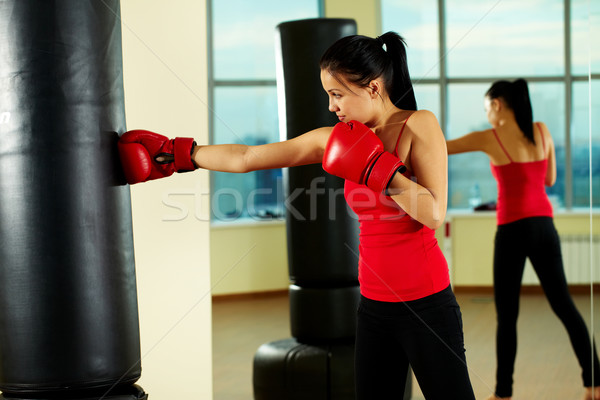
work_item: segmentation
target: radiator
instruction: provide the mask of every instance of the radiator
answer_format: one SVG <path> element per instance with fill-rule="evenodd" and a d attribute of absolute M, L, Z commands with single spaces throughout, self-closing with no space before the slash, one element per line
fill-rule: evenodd
<path fill-rule="evenodd" d="M 600 235 L 594 235 L 572 234 L 566 234 L 560 236 L 563 261 L 565 273 L 568 284 L 576 285 L 581 284 L 600 283 Z M 539 281 L 529 259 L 527 259 L 522 281 L 524 285 L 539 285 Z"/>

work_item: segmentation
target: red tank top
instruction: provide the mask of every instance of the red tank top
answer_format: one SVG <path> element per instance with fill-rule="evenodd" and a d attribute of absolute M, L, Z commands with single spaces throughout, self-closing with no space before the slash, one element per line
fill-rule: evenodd
<path fill-rule="evenodd" d="M 390 197 L 373 191 L 365 186 L 346 180 L 344 192 L 347 203 L 358 216 L 360 227 L 359 262 L 358 268 L 361 294 L 369 299 L 388 302 L 395 302 L 415 300 L 438 292 L 446 288 L 450 283 L 447 262 L 438 245 L 434 230 L 428 228 L 412 218 Z M 393 155 L 397 156 L 397 146 L 405 126 L 406 121 L 400 132 Z M 412 178 L 410 171 L 405 171 L 404 176 Z"/>
<path fill-rule="evenodd" d="M 511 162 L 503 165 L 495 165 L 490 163 L 492 172 L 497 182 L 498 197 L 497 202 L 497 225 L 505 224 L 525 218 L 539 216 L 553 216 L 552 207 L 545 190 L 545 180 L 547 168 L 547 159 L 529 162 L 514 162 L 501 142 L 495 130 L 492 130 L 502 149 Z M 540 127 L 538 126 L 541 132 L 542 144 L 545 149 L 544 137 Z"/>

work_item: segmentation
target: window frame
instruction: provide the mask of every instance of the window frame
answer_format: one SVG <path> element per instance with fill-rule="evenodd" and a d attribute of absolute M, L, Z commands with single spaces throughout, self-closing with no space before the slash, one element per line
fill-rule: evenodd
<path fill-rule="evenodd" d="M 591 82 L 600 79 L 600 73 L 594 73 L 590 72 L 586 75 L 573 73 L 572 63 L 571 12 L 571 0 L 563 0 L 564 74 L 552 76 L 519 76 L 511 77 L 503 76 L 467 77 L 453 78 L 448 76 L 447 65 L 447 42 L 446 33 L 447 29 L 446 18 L 446 0 L 437 0 L 438 36 L 438 44 L 439 58 L 438 69 L 439 77 L 435 78 L 413 79 L 413 83 L 438 85 L 440 96 L 440 108 L 439 123 L 445 133 L 449 130 L 448 114 L 449 116 L 448 87 L 453 84 L 491 83 L 497 80 L 523 78 L 530 82 L 560 82 L 564 84 L 565 95 L 564 104 L 566 112 L 564 124 L 565 140 L 565 184 L 563 204 L 565 210 L 571 210 L 582 206 L 573 206 L 574 189 L 573 164 L 571 143 L 573 124 L 573 87 L 575 82 Z M 593 199 L 590 199 L 589 207 L 593 207 Z M 449 185 L 453 185 L 450 177 Z M 387 0 L 381 0 L 382 4 Z M 381 12 L 383 14 L 383 4 Z"/>
<path fill-rule="evenodd" d="M 213 7 L 213 1 L 219 0 L 207 0 L 206 4 L 207 14 L 207 59 L 208 81 L 208 93 L 207 100 L 209 112 L 208 116 L 209 144 L 214 144 L 216 141 L 215 137 L 216 133 L 215 124 L 215 91 L 219 88 L 227 87 L 231 88 L 252 87 L 268 87 L 277 88 L 276 76 L 271 79 L 216 79 L 214 72 L 214 62 Z M 211 205 L 210 220 L 211 225 L 219 224 L 219 226 L 231 224 L 263 224 L 267 222 L 280 221 L 284 221 L 284 217 L 264 220 L 245 217 L 228 220 L 221 220 L 215 221 Z M 317 5 L 318 13 L 316 17 L 321 18 L 325 15 L 325 7 L 324 0 L 315 0 Z M 210 194 L 215 193 L 215 179 L 210 178 Z M 275 114 L 278 114 L 278 110 L 274 110 Z"/>

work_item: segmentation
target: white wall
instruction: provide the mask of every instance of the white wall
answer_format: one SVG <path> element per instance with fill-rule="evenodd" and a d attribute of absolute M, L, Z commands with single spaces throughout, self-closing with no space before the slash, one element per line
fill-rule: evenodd
<path fill-rule="evenodd" d="M 288 290 L 289 282 L 286 229 L 285 222 L 263 222 L 254 224 L 238 225 L 227 225 L 211 228 L 211 282 L 213 295 L 221 295 Z"/>
<path fill-rule="evenodd" d="M 447 240 L 451 240 L 451 254 L 446 254 L 447 258 L 451 265 L 451 274 L 453 286 L 457 288 L 472 287 L 491 287 L 493 283 L 493 262 L 494 240 L 496 229 L 496 212 L 466 213 L 459 213 L 451 211 L 447 216 L 446 220 L 451 223 L 451 237 Z M 587 236 L 591 234 L 598 235 L 600 231 L 599 218 L 598 213 L 594 213 L 592 224 L 594 229 L 590 230 L 590 215 L 585 212 L 575 212 L 555 211 L 554 222 L 559 235 L 573 234 Z M 438 235 L 442 249 L 446 249 L 443 235 Z M 589 268 L 588 264 L 580 268 Z M 440 230 L 440 234 L 444 231 Z"/>
<path fill-rule="evenodd" d="M 209 256 L 209 222 L 202 214 L 209 208 L 199 193 L 208 191 L 208 173 L 204 170 L 131 186 L 133 221 L 142 350 L 142 376 L 139 383 L 153 399 L 185 398 L 212 399 L 211 302 Z M 208 143 L 206 28 L 206 1 L 191 0 L 165 1 L 123 0 L 121 4 L 126 112 L 128 129 L 144 128 L 169 136 L 194 136 L 199 143 Z M 175 203 L 179 204 L 178 208 L 168 207 Z"/>

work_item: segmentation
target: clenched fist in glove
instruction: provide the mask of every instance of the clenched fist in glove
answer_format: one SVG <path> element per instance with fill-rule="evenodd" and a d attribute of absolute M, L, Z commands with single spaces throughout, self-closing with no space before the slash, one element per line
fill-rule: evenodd
<path fill-rule="evenodd" d="M 129 184 L 133 184 L 170 176 L 175 172 L 184 172 L 193 170 L 197 168 L 190 156 L 196 143 L 192 138 L 179 138 L 171 139 L 156 133 L 144 130 L 132 130 L 123 134 L 120 139 L 118 145 L 121 161 L 126 179 Z"/>
<path fill-rule="evenodd" d="M 389 152 L 384 151 L 383 143 L 368 127 L 357 121 L 346 123 L 341 122 L 335 125 L 326 146 L 322 165 L 326 172 L 337 176 L 364 185 L 377 192 L 386 192 L 389 185 L 396 172 L 404 172 L 406 168 L 403 162 Z"/>

